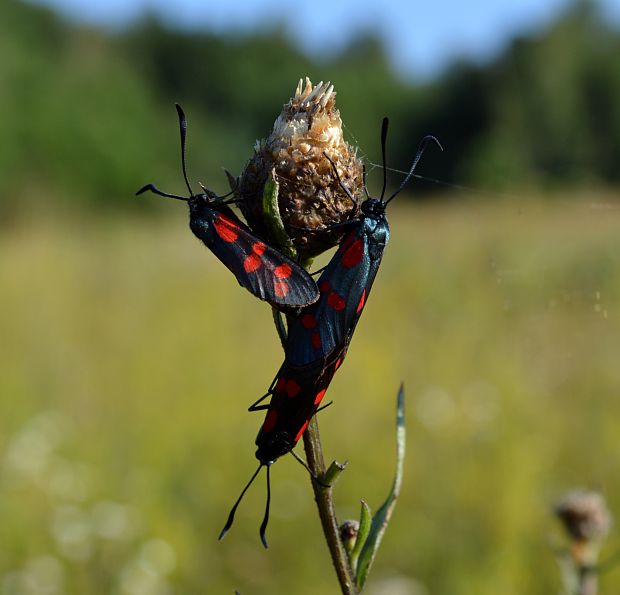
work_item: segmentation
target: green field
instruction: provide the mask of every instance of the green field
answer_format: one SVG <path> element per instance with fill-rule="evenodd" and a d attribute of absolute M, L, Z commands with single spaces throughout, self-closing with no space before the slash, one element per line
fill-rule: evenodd
<path fill-rule="evenodd" d="M 231 505 L 255 466 L 253 442 L 262 418 L 245 410 L 266 389 L 283 358 L 267 307 L 239 289 L 231 275 L 190 235 L 184 210 L 174 203 L 159 217 L 45 219 L 37 216 L 2 228 L 0 240 L 0 594 L 57 594 L 197 595 L 202 593 L 256 595 L 337 593 L 337 584 L 323 540 L 306 472 L 289 456 L 274 465 L 270 551 L 264 551 L 257 536 L 266 494 L 261 480 L 248 493 L 231 532 L 221 544 L 215 540 Z M 569 201 L 520 199 L 496 203 L 467 201 L 390 209 L 392 240 L 346 362 L 327 395 L 336 403 L 320 416 L 327 457 L 351 461 L 335 492 L 341 519 L 356 517 L 362 496 L 376 509 L 390 486 L 394 454 L 394 401 L 400 380 L 405 382 L 408 411 L 408 456 L 403 491 L 366 589 L 373 595 L 546 595 L 559 592 L 560 582 L 551 547 L 558 534 L 549 508 L 565 490 L 580 486 L 600 489 L 618 516 L 620 504 L 620 204 L 594 194 Z M 602 576 L 601 593 L 620 592 L 620 568 Z M 620 549 L 617 530 L 604 548 L 604 558 Z"/>

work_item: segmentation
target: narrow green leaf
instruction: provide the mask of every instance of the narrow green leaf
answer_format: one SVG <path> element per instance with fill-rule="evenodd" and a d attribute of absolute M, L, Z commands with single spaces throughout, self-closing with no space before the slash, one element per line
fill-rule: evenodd
<path fill-rule="evenodd" d="M 274 174 L 274 169 L 270 173 L 263 190 L 263 198 L 262 205 L 266 223 L 269 228 L 269 233 L 271 237 L 275 239 L 275 243 L 283 253 L 294 259 L 296 258 L 296 251 L 292 241 L 286 231 L 280 215 L 278 198 L 279 190 L 279 185 Z"/>
<path fill-rule="evenodd" d="M 292 258 L 296 258 L 296 250 L 285 229 L 280 215 L 278 199 L 279 189 L 279 185 L 274 176 L 274 170 L 271 171 L 263 189 L 263 199 L 262 203 L 264 218 L 270 232 L 283 252 Z M 282 313 L 272 306 L 272 312 L 275 325 L 283 348 L 285 348 L 287 336 L 287 330 Z M 229 184 L 236 183 L 236 179 L 226 172 L 229 177 Z"/>
<path fill-rule="evenodd" d="M 363 545 L 356 571 L 356 582 L 360 592 L 366 580 L 395 506 L 401 488 L 404 465 L 406 431 L 405 422 L 404 388 L 401 383 L 397 398 L 396 437 L 397 451 L 395 476 L 391 490 L 387 498 L 372 519 L 370 532 Z"/>
<path fill-rule="evenodd" d="M 350 563 L 353 574 L 355 575 L 357 571 L 358 561 L 361 552 L 371 529 L 372 519 L 371 509 L 365 501 L 361 499 L 361 509 L 358 533 L 356 541 L 350 554 Z"/>

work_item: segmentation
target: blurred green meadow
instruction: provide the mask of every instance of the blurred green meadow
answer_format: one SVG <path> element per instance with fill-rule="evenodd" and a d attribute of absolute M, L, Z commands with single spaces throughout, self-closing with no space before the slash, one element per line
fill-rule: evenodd
<path fill-rule="evenodd" d="M 270 550 L 264 551 L 257 537 L 265 500 L 264 479 L 251 488 L 225 541 L 215 539 L 235 498 L 255 467 L 253 440 L 262 418 L 245 410 L 267 388 L 282 358 L 268 308 L 238 288 L 234 279 L 189 232 L 184 206 L 166 203 L 160 215 L 58 218 L 34 215 L 0 235 L 0 394 L 0 592 L 7 595 L 45 593 L 89 594 L 248 593 L 336 593 L 336 583 L 317 517 L 307 473 L 289 456 L 274 465 Z M 348 358 L 328 392 L 335 404 L 319 416 L 326 456 L 351 463 L 335 489 L 340 519 L 357 517 L 360 497 L 376 508 L 387 494 L 394 463 L 394 404 L 399 382 L 405 381 L 409 435 L 403 491 L 371 576 L 366 593 L 492 595 L 557 593 L 561 586 L 552 548 L 559 535 L 549 508 L 566 489 L 581 485 L 602 490 L 613 512 L 620 510 L 618 439 L 620 432 L 620 243 L 618 206 L 604 192 L 568 199 L 521 196 L 505 201 L 456 200 L 411 206 L 403 200 L 390 209 L 392 240 Z M 601 577 L 603 594 L 620 589 L 620 568 Z M 605 559 L 620 547 L 617 531 L 602 552 Z"/>
<path fill-rule="evenodd" d="M 405 383 L 408 437 L 406 469 L 402 493 L 364 592 L 373 595 L 549 595 L 562 587 L 553 548 L 564 542 L 550 508 L 566 490 L 581 486 L 602 491 L 617 518 L 620 513 L 620 167 L 620 34 L 589 0 L 578 0 L 537 32 L 507 41 L 504 51 L 486 62 L 458 62 L 428 82 L 405 81 L 395 73 L 376 31 L 361 34 L 339 53 L 312 60 L 277 25 L 264 31 L 180 30 L 152 15 L 113 32 L 70 22 L 37 4 L 6 0 L 0 5 L 0 566 L 0 595 L 119 595 L 226 594 L 257 595 L 337 593 L 337 584 L 320 527 L 307 474 L 290 456 L 273 466 L 268 552 L 257 537 L 266 495 L 264 476 L 250 489 L 224 542 L 216 539 L 234 501 L 256 467 L 254 440 L 263 416 L 245 411 L 267 389 L 283 358 L 268 308 L 240 289 L 232 276 L 190 233 L 183 204 L 132 193 L 148 181 L 172 192 L 183 192 L 174 101 L 183 104 L 189 119 L 188 177 L 223 191 L 222 165 L 238 175 L 302 76 L 334 82 L 347 136 L 367 162 L 371 189 L 380 184 L 378 135 L 382 116 L 390 115 L 389 164 L 397 170 L 407 167 L 423 134 L 436 134 L 446 151 L 427 151 L 410 192 L 389 205 L 392 239 L 347 359 L 328 391 L 335 404 L 319 416 L 327 460 L 351 461 L 335 490 L 339 520 L 358 517 L 360 497 L 376 509 L 388 493 L 394 467 L 395 398 L 401 380 Z M 601 576 L 601 595 L 620 592 L 620 567 Z M 620 551 L 620 530 L 613 531 L 601 554 L 603 562 Z"/>

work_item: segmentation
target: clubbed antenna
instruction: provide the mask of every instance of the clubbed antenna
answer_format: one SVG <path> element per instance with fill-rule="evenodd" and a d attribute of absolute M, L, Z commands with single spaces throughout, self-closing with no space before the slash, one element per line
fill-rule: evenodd
<path fill-rule="evenodd" d="M 164 192 L 158 189 L 155 185 L 151 184 L 147 184 L 137 191 L 135 195 L 139 195 L 147 191 L 151 191 L 153 193 L 161 196 L 175 199 L 180 200 L 187 202 L 188 199 L 185 197 L 169 193 Z"/>
<path fill-rule="evenodd" d="M 232 508 L 226 523 L 219 535 L 218 540 L 222 540 L 231 527 L 234 521 L 234 517 L 238 506 L 243 498 L 246 492 L 262 468 L 263 464 L 261 463 L 256 470 L 247 484 L 242 491 L 239 497 Z M 264 528 L 266 528 L 266 521 L 264 519 L 263 523 L 265 526 L 261 525 L 261 539 L 266 548 L 267 546 L 264 538 Z M 268 506 L 270 497 L 269 490 L 269 470 L 268 473 Z M 268 519 L 268 512 L 267 514 L 267 521 Z"/>
<path fill-rule="evenodd" d="M 266 549 L 268 548 L 268 543 L 267 543 L 265 534 L 269 519 L 270 503 L 271 498 L 270 479 L 270 466 L 267 466 L 266 478 L 267 482 L 267 496 L 265 512 L 263 520 L 261 524 L 259 532 L 261 541 Z"/>
<path fill-rule="evenodd" d="M 195 195 L 194 194 L 188 180 L 186 168 L 186 160 L 185 156 L 186 150 L 187 120 L 183 110 L 179 104 L 175 103 L 179 121 L 181 148 L 182 171 L 186 185 L 191 196 Z"/>
<path fill-rule="evenodd" d="M 180 136 L 181 144 L 181 152 L 182 170 L 184 179 L 189 192 L 191 196 L 195 196 L 189 183 L 186 168 L 186 156 L 185 158 L 186 148 L 187 122 L 184 112 L 180 106 L 181 105 L 175 104 L 179 119 Z M 150 191 L 160 196 L 182 200 L 187 202 L 188 198 L 173 194 L 164 192 L 159 189 L 153 184 L 147 184 L 135 193 L 139 195 L 147 191 Z"/>
<path fill-rule="evenodd" d="M 384 203 L 386 205 L 402 191 L 411 178 L 418 163 L 422 155 L 426 149 L 429 143 L 434 142 L 443 152 L 443 148 L 437 138 L 431 135 L 426 135 L 421 141 L 411 166 L 407 175 L 398 188 Z M 385 159 L 383 165 L 385 175 Z"/>

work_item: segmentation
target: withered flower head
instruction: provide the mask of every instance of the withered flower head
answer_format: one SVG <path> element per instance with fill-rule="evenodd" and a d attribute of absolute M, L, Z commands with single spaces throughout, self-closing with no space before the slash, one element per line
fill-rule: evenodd
<path fill-rule="evenodd" d="M 612 518 L 602 495 L 595 491 L 576 490 L 566 494 L 562 500 L 553 509 L 572 538 L 577 541 L 598 541 L 607 536 L 612 524 Z"/>
<path fill-rule="evenodd" d="M 328 227 L 354 217 L 359 213 L 358 205 L 351 200 L 340 186 L 327 155 L 335 164 L 342 182 L 356 199 L 361 192 L 363 181 L 363 167 L 355 149 L 344 140 L 340 115 L 335 106 L 335 93 L 332 85 L 320 83 L 314 87 L 307 77 L 304 83 L 300 80 L 295 93 L 276 120 L 270 137 L 256 142 L 254 155 L 241 175 L 237 192 L 241 200 L 240 207 L 250 226 L 258 233 L 276 245 L 280 243 L 271 231 L 271 223 L 266 220 L 263 205 L 263 191 L 271 173 L 279 187 L 278 206 L 284 228 L 301 258 L 315 256 L 337 243 L 344 232 L 335 230 L 325 231 Z"/>

